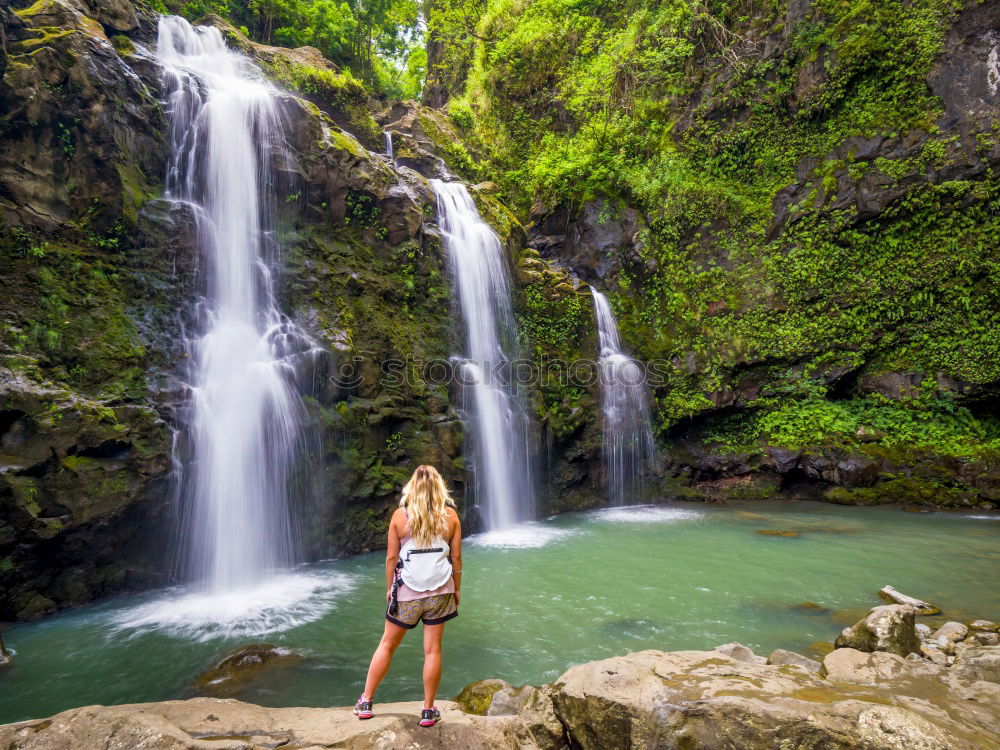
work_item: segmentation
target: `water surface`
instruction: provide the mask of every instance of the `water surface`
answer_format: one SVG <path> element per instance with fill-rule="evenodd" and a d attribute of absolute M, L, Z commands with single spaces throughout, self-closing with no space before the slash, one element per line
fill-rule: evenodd
<path fill-rule="evenodd" d="M 572 664 L 643 649 L 703 649 L 736 639 L 764 654 L 777 647 L 806 650 L 813 641 L 827 640 L 878 602 L 876 590 L 886 584 L 940 605 L 948 619 L 1000 618 L 1000 515 L 914 514 L 895 508 L 854 508 L 815 503 L 755 503 L 720 506 L 689 504 L 568 514 L 511 533 L 495 533 L 466 541 L 461 616 L 447 625 L 442 696 L 453 696 L 469 681 L 496 676 L 517 684 L 550 682 Z M 361 688 L 370 655 L 381 633 L 384 604 L 383 556 L 373 554 L 306 567 L 255 591 L 215 599 L 176 591 L 121 598 L 9 629 L 4 639 L 17 653 L 13 667 L 0 672 L 0 723 L 43 716 L 77 705 L 161 700 L 187 696 L 196 676 L 229 650 L 248 643 L 267 642 L 295 649 L 303 659 L 269 673 L 240 697 L 267 705 L 345 705 L 353 702 Z M 420 630 L 407 636 L 378 698 L 387 701 L 420 698 Z M 758 530 L 793 530 L 797 537 L 763 535 Z M 807 601 L 826 609 L 799 607 Z"/>

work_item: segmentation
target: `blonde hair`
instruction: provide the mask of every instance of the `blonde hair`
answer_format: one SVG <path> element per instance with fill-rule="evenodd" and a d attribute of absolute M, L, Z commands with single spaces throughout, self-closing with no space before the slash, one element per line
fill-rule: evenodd
<path fill-rule="evenodd" d="M 449 527 L 448 505 L 454 507 L 454 503 L 441 475 L 432 465 L 422 465 L 417 467 L 410 479 L 403 488 L 400 506 L 406 510 L 410 534 L 418 544 L 429 544 L 437 537 L 447 538 Z"/>

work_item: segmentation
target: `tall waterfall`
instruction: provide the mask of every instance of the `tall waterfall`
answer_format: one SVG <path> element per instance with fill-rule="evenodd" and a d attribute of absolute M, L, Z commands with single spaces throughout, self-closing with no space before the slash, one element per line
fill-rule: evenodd
<path fill-rule="evenodd" d="M 534 513 L 534 490 L 527 448 L 527 415 L 505 370 L 515 349 L 515 327 L 508 270 L 502 245 L 496 234 L 483 220 L 465 186 L 461 183 L 431 180 L 438 202 L 438 218 L 465 331 L 465 350 L 459 362 L 458 373 L 473 403 L 466 424 L 472 423 L 473 429 L 466 431 L 467 437 L 473 437 L 472 466 L 476 497 L 487 530 L 498 530 L 532 518 Z"/>
<path fill-rule="evenodd" d="M 606 297 L 592 288 L 595 312 L 598 325 L 600 351 L 599 362 L 602 403 L 603 433 L 603 454 L 609 494 L 613 505 L 629 505 L 642 501 L 643 477 L 651 467 L 655 455 L 644 369 L 636 362 L 622 351 L 616 320 Z"/>
<path fill-rule="evenodd" d="M 301 443 L 303 407 L 294 383 L 297 359 L 313 347 L 309 339 L 279 312 L 274 296 L 272 268 L 278 249 L 272 238 L 273 201 L 269 193 L 273 180 L 271 164 L 285 144 L 276 103 L 278 94 L 246 57 L 227 49 L 219 30 L 209 27 L 195 28 L 179 17 L 164 17 L 160 20 L 157 56 L 163 67 L 163 82 L 170 127 L 171 152 L 165 186 L 167 199 L 188 203 L 196 217 L 206 295 L 199 307 L 199 329 L 189 342 L 190 364 L 187 376 L 191 398 L 184 442 L 188 446 L 180 483 L 184 521 L 185 564 L 187 577 L 218 593 L 262 582 L 270 572 L 294 562 L 296 554 L 288 500 L 292 466 Z"/>

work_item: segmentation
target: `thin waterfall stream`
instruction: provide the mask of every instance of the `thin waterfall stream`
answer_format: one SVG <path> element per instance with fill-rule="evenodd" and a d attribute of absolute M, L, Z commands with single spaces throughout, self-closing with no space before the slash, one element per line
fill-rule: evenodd
<path fill-rule="evenodd" d="M 652 466 L 656 453 L 652 430 L 645 369 L 623 351 L 615 317 L 606 296 L 591 287 L 598 329 L 600 351 L 599 356 L 602 420 L 602 449 L 609 496 L 612 505 L 632 505 L 643 501 L 643 478 Z"/>
<path fill-rule="evenodd" d="M 462 383 L 471 394 L 472 408 L 466 422 L 472 426 L 465 434 L 475 442 L 472 457 L 475 495 L 486 531 L 497 531 L 534 518 L 535 510 L 533 481 L 528 452 L 528 417 L 510 375 L 509 366 L 515 351 L 515 321 L 512 304 L 509 273 L 502 245 L 495 232 L 481 217 L 469 192 L 462 183 L 431 180 L 437 198 L 439 223 L 465 332 L 465 347 L 457 368 Z"/>
<path fill-rule="evenodd" d="M 284 144 L 277 91 L 245 56 L 228 49 L 219 30 L 212 27 L 193 27 L 182 18 L 166 16 L 160 20 L 157 56 L 163 67 L 164 92 L 169 120 L 171 153 L 166 181 L 166 198 L 188 204 L 196 218 L 205 290 L 198 308 L 199 329 L 187 345 L 192 357 L 186 375 L 190 404 L 184 428 L 187 454 L 179 478 L 183 520 L 184 577 L 217 594 L 256 585 L 297 561 L 298 553 L 289 504 L 289 487 L 296 453 L 302 443 L 303 407 L 294 382 L 298 360 L 313 349 L 311 340 L 277 309 L 272 269 L 278 250 L 272 238 L 273 202 L 270 197 L 272 161 Z"/>

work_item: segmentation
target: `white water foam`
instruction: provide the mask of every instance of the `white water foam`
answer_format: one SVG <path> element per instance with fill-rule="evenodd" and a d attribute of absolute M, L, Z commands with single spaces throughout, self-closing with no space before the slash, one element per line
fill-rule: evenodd
<path fill-rule="evenodd" d="M 602 522 L 625 523 L 669 523 L 702 519 L 703 514 L 697 511 L 666 506 L 644 505 L 640 506 L 611 507 L 590 512 L 587 516 L 592 520 Z"/>
<path fill-rule="evenodd" d="M 477 546 L 495 548 L 538 548 L 563 539 L 576 533 L 576 530 L 555 528 L 535 522 L 520 524 L 506 528 L 473 535 L 464 540 L 462 543 Z"/>
<path fill-rule="evenodd" d="M 253 637 L 285 631 L 319 619 L 331 609 L 337 598 L 353 588 L 353 581 L 348 575 L 327 573 L 282 573 L 269 578 L 257 585 L 229 591 L 174 589 L 151 601 L 112 614 L 111 624 L 115 634 L 121 633 L 130 636 L 151 631 L 160 631 L 176 637 L 199 641 L 227 638 Z"/>

